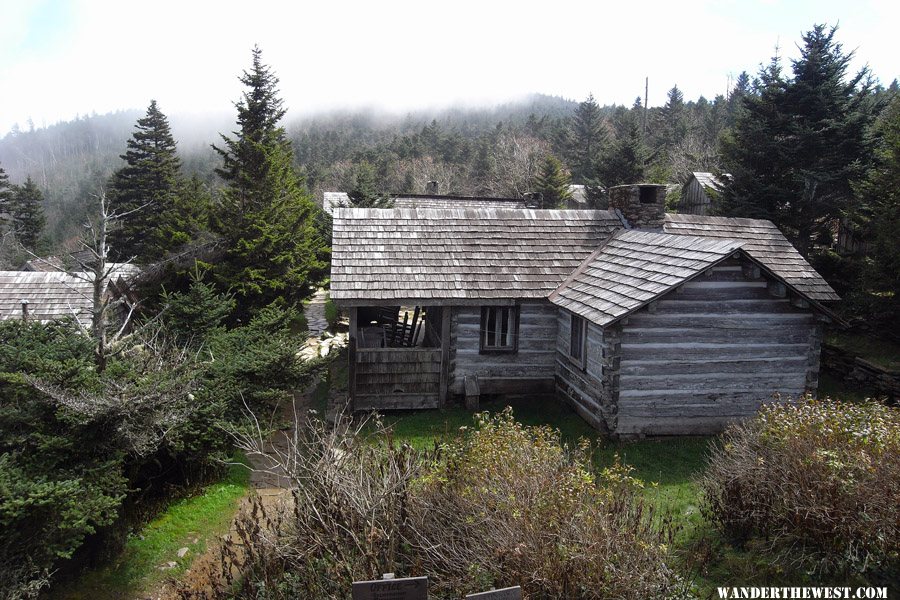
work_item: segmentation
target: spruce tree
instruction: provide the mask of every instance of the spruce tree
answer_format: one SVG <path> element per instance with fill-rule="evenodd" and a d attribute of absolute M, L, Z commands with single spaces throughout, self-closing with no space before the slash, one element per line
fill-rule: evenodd
<path fill-rule="evenodd" d="M 368 208 L 390 208 L 393 204 L 393 200 L 377 191 L 375 167 L 367 161 L 363 161 L 354 166 L 349 175 L 348 188 L 347 194 L 353 207 Z"/>
<path fill-rule="evenodd" d="M 562 208 L 564 204 L 572 198 L 571 192 L 569 187 L 570 181 L 568 174 L 564 171 L 561 163 L 555 156 L 547 155 L 536 181 L 536 191 L 540 193 L 542 198 L 539 207 L 543 209 L 553 209 Z"/>
<path fill-rule="evenodd" d="M 873 118 L 870 80 L 865 69 L 848 79 L 848 70 L 853 53 L 845 54 L 834 38 L 836 28 L 817 25 L 804 35 L 800 58 L 792 62 L 793 78 L 784 79 L 777 57 L 761 72 L 753 93 L 745 95 L 738 111 L 732 136 L 723 143 L 725 169 L 733 175 L 732 183 L 724 190 L 722 208 L 727 215 L 772 219 L 806 257 L 816 244 L 829 244 L 833 223 L 855 211 L 857 207 L 852 185 L 861 179 L 871 159 L 871 146 L 867 130 Z"/>
<path fill-rule="evenodd" d="M 586 183 L 597 177 L 597 168 L 606 145 L 608 136 L 601 111 L 593 96 L 589 95 L 587 99 L 579 104 L 575 111 L 570 125 L 569 136 L 569 162 L 571 166 L 573 179 L 578 183 Z"/>
<path fill-rule="evenodd" d="M 624 117 L 624 130 L 613 144 L 609 153 L 604 157 L 599 170 L 601 178 L 607 186 L 639 183 L 644 179 L 647 159 L 649 153 L 644 143 L 641 128 L 633 114 L 630 113 Z"/>
<path fill-rule="evenodd" d="M 42 206 L 43 196 L 40 190 L 29 175 L 24 185 L 15 187 L 8 203 L 13 230 L 17 239 L 21 245 L 32 252 L 36 251 L 37 245 L 46 221 Z"/>
<path fill-rule="evenodd" d="M 223 166 L 215 171 L 226 181 L 219 212 L 214 219 L 215 230 L 224 238 L 227 248 L 223 261 L 215 266 L 214 274 L 221 285 L 235 293 L 241 313 L 246 314 L 281 298 L 294 305 L 311 294 L 327 273 L 327 246 L 316 228 L 317 209 L 301 183 L 293 165 L 293 151 L 280 122 L 285 113 L 277 88 L 278 78 L 262 61 L 260 48 L 255 47 L 252 52 L 252 66 L 239 79 L 248 88 L 236 105 L 238 130 L 230 137 L 223 135 L 224 148 L 214 147 L 223 160 Z"/>
<path fill-rule="evenodd" d="M 688 130 L 686 110 L 682 91 L 676 85 L 667 92 L 667 101 L 660 111 L 660 122 L 659 141 L 664 151 L 672 148 L 685 138 Z"/>
<path fill-rule="evenodd" d="M 12 190 L 9 181 L 8 176 L 1 165 L 0 168 L 0 214 L 6 212 L 8 203 L 12 193 Z"/>
<path fill-rule="evenodd" d="M 146 116 L 138 120 L 131 138 L 127 143 L 127 152 L 120 156 L 127 164 L 113 175 L 110 184 L 110 202 L 112 210 L 117 214 L 125 215 L 119 227 L 110 233 L 111 253 L 116 260 L 124 261 L 133 258 L 142 263 L 160 260 L 170 248 L 171 236 L 169 231 L 173 226 L 174 211 L 178 202 L 180 162 L 176 152 L 176 144 L 166 118 L 153 99 L 149 105 Z"/>

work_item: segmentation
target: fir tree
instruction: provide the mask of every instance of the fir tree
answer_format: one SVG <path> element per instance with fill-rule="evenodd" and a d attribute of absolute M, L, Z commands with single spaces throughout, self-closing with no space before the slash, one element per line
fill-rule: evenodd
<path fill-rule="evenodd" d="M 661 128 L 659 137 L 662 148 L 668 151 L 687 136 L 687 115 L 682 91 L 676 85 L 667 92 L 667 101 L 660 111 Z"/>
<path fill-rule="evenodd" d="M 866 131 L 872 120 L 871 86 L 866 69 L 848 79 L 847 74 L 852 53 L 846 55 L 834 40 L 835 29 L 818 25 L 804 35 L 800 58 L 792 63 L 793 79 L 784 79 L 777 56 L 760 74 L 755 93 L 744 96 L 732 136 L 723 143 L 726 170 L 733 175 L 732 184 L 724 190 L 722 206 L 727 215 L 772 219 L 804 255 L 809 256 L 814 245 L 830 243 L 830 229 L 836 220 L 854 211 L 853 182 L 861 179 L 871 158 L 871 146 Z"/>
<path fill-rule="evenodd" d="M 351 206 L 363 208 L 390 208 L 394 202 L 388 197 L 379 193 L 377 189 L 375 167 L 366 161 L 362 162 L 354 166 L 349 175 L 348 194 Z"/>
<path fill-rule="evenodd" d="M 606 145 L 608 136 L 601 111 L 593 96 L 589 95 L 587 99 L 579 104 L 574 112 L 569 131 L 570 164 L 572 169 L 572 176 L 576 182 L 585 182 L 596 177 L 602 154 Z"/>
<path fill-rule="evenodd" d="M 870 199 L 862 229 L 868 234 L 864 238 L 872 242 L 872 271 L 864 282 L 865 286 L 878 292 L 878 296 L 891 302 L 894 316 L 900 303 L 900 246 L 897 239 L 897 233 L 900 228 L 900 96 L 895 96 L 877 123 L 876 128 L 878 143 L 875 154 L 875 162 L 862 186 L 862 193 Z M 890 319 L 894 331 L 900 330 L 895 319 Z"/>
<path fill-rule="evenodd" d="M 175 214 L 180 184 L 179 179 L 180 162 L 176 153 L 176 145 L 166 118 L 153 99 L 148 107 L 146 116 L 138 120 L 131 138 L 127 143 L 127 152 L 120 157 L 128 164 L 113 175 L 110 185 L 110 204 L 115 213 L 124 215 L 119 227 L 110 233 L 111 251 L 115 259 L 122 261 L 133 258 L 142 263 L 157 261 L 163 257 L 170 248 L 172 240 L 172 231 L 178 218 Z"/>
<path fill-rule="evenodd" d="M 553 209 L 560 208 L 573 197 L 569 188 L 570 180 L 568 174 L 564 171 L 561 162 L 555 157 L 549 154 L 543 164 L 536 181 L 536 191 L 541 194 L 541 202 L 539 208 L 546 209 Z"/>
<path fill-rule="evenodd" d="M 252 52 L 252 66 L 239 79 L 248 88 L 236 104 L 238 129 L 233 138 L 223 135 L 224 148 L 214 147 L 223 160 L 223 166 L 215 171 L 228 183 L 222 195 L 220 211 L 215 220 L 215 228 L 224 238 L 228 248 L 223 261 L 215 267 L 214 274 L 225 289 L 232 289 L 239 303 L 239 310 L 245 314 L 283 297 L 292 305 L 308 296 L 325 276 L 327 267 L 327 248 L 316 228 L 316 207 L 304 189 L 293 167 L 293 152 L 284 130 L 279 124 L 285 113 L 277 88 L 278 79 L 262 61 L 260 48 L 255 47 Z"/>
<path fill-rule="evenodd" d="M 625 117 L 625 130 L 613 144 L 611 150 L 601 163 L 600 170 L 600 175 L 606 186 L 639 183 L 644 179 L 648 152 L 643 140 L 640 126 L 634 116 L 630 114 Z"/>
<path fill-rule="evenodd" d="M 15 187 L 8 203 L 13 230 L 17 239 L 21 245 L 30 251 L 35 251 L 46 221 L 42 206 L 43 196 L 40 190 L 29 175 L 24 185 Z"/>
<path fill-rule="evenodd" d="M 4 213 L 7 209 L 7 205 L 12 194 L 12 192 L 8 177 L 1 165 L 0 168 L 0 213 Z"/>

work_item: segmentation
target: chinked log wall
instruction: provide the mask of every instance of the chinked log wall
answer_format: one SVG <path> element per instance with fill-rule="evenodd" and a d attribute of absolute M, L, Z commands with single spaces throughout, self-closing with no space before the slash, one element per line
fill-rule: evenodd
<path fill-rule="evenodd" d="M 649 307 L 634 314 L 623 324 L 616 432 L 622 434 L 708 433 L 721 430 L 727 422 L 753 414 L 762 402 L 771 400 L 774 394 L 795 397 L 817 386 L 822 330 L 811 311 L 795 307 L 787 297 L 772 297 L 767 280 L 753 277 L 751 267 L 732 261 L 686 284 Z"/>
<path fill-rule="evenodd" d="M 354 406 L 355 410 L 380 410 L 436 408 L 440 405 L 441 349 L 403 348 L 380 348 L 376 349 L 356 349 L 355 382 Z"/>
<path fill-rule="evenodd" d="M 513 353 L 480 353 L 481 308 L 477 306 L 452 307 L 451 327 L 450 390 L 453 394 L 460 395 L 465 393 L 465 376 L 477 376 L 481 394 L 524 394 L 553 393 L 554 375 L 556 359 L 557 309 L 548 302 L 520 304 L 518 350 Z"/>
<path fill-rule="evenodd" d="M 584 361 L 577 361 L 570 358 L 571 313 L 560 309 L 558 320 L 556 386 L 557 394 L 571 405 L 585 420 L 598 429 L 605 432 L 613 432 L 616 427 L 616 409 L 611 393 L 618 381 L 618 341 L 621 327 L 614 325 L 605 332 L 598 326 L 591 323 L 587 324 L 584 352 L 585 357 Z"/>

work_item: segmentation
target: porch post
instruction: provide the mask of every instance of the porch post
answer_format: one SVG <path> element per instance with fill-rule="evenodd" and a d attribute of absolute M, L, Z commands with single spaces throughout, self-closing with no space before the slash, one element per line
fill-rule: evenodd
<path fill-rule="evenodd" d="M 351 411 L 355 406 L 356 368 L 357 355 L 356 357 L 358 327 L 357 307 L 353 306 L 348 309 L 349 315 L 348 355 L 348 398 Z"/>
<path fill-rule="evenodd" d="M 441 366 L 439 390 L 439 406 L 442 408 L 446 406 L 449 400 L 449 379 L 450 357 L 451 306 L 444 305 L 441 309 L 442 320 L 441 321 Z"/>

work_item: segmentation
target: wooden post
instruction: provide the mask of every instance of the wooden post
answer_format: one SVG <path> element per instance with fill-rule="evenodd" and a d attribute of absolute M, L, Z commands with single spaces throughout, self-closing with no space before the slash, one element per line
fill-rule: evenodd
<path fill-rule="evenodd" d="M 451 314 L 451 307 L 446 305 L 441 307 L 441 365 L 439 389 L 439 405 L 442 409 L 449 403 L 449 380 L 450 360 Z"/>
<path fill-rule="evenodd" d="M 348 390 L 349 402 L 352 411 L 355 405 L 356 385 L 356 356 L 358 329 L 358 311 L 357 307 L 351 307 L 348 309 L 349 317 L 348 354 Z"/>

